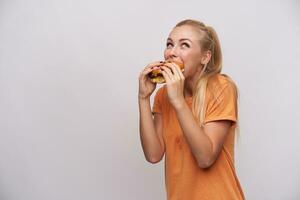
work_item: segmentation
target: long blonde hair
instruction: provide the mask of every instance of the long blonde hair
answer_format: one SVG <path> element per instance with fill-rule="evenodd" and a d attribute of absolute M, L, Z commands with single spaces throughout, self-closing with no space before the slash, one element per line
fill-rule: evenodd
<path fill-rule="evenodd" d="M 200 126 L 202 127 L 204 124 L 206 110 L 205 105 L 205 96 L 208 83 L 209 79 L 213 76 L 221 73 L 222 67 L 222 55 L 220 43 L 217 34 L 213 28 L 209 26 L 207 26 L 202 22 L 194 20 L 188 19 L 182 21 L 178 23 L 175 27 L 186 25 L 191 26 L 196 29 L 195 30 L 199 32 L 201 49 L 204 51 L 210 50 L 211 54 L 211 58 L 209 62 L 204 66 L 194 89 L 193 98 L 192 110 L 194 115 L 197 119 Z M 229 81 L 233 84 L 237 93 L 237 88 L 233 81 L 227 76 Z"/>

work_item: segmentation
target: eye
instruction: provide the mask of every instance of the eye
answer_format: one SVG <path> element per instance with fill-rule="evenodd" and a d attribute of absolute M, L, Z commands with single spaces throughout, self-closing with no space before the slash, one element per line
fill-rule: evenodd
<path fill-rule="evenodd" d="M 174 45 L 172 43 L 168 42 L 167 41 L 166 46 L 168 48 L 170 48 Z"/>
<path fill-rule="evenodd" d="M 182 43 L 182 46 L 185 47 L 189 48 L 191 46 L 187 43 Z"/>

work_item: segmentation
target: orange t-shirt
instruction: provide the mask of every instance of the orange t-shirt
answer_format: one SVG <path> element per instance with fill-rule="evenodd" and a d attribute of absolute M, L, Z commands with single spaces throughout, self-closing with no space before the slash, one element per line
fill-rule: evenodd
<path fill-rule="evenodd" d="M 168 200 L 243 200 L 245 198 L 238 179 L 235 172 L 234 163 L 234 141 L 236 122 L 232 125 L 223 146 L 222 150 L 214 164 L 207 169 L 203 169 L 198 166 L 196 161 L 185 138 L 179 123 L 174 109 L 168 100 L 166 87 L 164 86 L 157 91 L 154 100 L 153 109 L 153 113 L 158 113 L 162 114 L 163 122 L 163 137 L 166 149 L 165 156 L 165 181 Z M 230 82 L 226 76 L 219 74 L 213 77 L 209 80 L 206 92 L 205 104 L 206 108 L 205 119 L 205 123 L 212 121 L 223 120 L 237 121 L 237 93 L 234 85 Z M 192 107 L 192 98 L 185 98 L 190 108 Z"/>

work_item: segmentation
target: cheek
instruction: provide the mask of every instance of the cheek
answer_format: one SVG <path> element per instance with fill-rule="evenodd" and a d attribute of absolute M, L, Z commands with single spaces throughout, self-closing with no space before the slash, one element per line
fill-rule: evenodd
<path fill-rule="evenodd" d="M 192 62 L 193 62 L 193 57 L 187 52 L 182 52 L 182 54 L 181 52 L 179 56 L 183 62 L 188 64 Z"/>
<path fill-rule="evenodd" d="M 185 68 L 183 74 L 185 77 L 189 77 L 193 72 L 192 66 L 187 62 L 185 64 Z"/>
<path fill-rule="evenodd" d="M 167 53 L 165 49 L 164 54 L 164 58 L 167 59 Z"/>
<path fill-rule="evenodd" d="M 170 50 L 169 49 L 165 49 L 164 52 L 164 58 L 167 59 L 170 55 Z"/>
<path fill-rule="evenodd" d="M 187 77 L 191 76 L 197 72 L 197 66 L 198 66 L 196 62 L 194 62 L 194 60 L 189 59 L 185 61 L 185 68 L 184 73 L 183 73 L 185 77 Z"/>

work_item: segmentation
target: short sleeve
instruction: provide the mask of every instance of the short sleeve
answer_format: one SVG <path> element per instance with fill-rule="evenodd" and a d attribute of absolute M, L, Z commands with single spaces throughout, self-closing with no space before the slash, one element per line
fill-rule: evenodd
<path fill-rule="evenodd" d="M 207 104 L 206 112 L 205 123 L 212 121 L 225 120 L 229 120 L 235 122 L 237 121 L 238 110 L 237 109 L 237 91 L 235 85 L 232 83 L 227 83 L 218 91 L 212 91 L 213 95 L 210 95 L 209 101 Z"/>
<path fill-rule="evenodd" d="M 157 113 L 161 114 L 162 113 L 162 109 L 163 93 L 163 88 L 160 88 L 156 93 L 154 99 L 154 101 L 152 111 L 153 115 L 155 113 Z"/>

